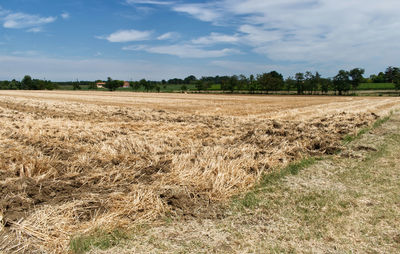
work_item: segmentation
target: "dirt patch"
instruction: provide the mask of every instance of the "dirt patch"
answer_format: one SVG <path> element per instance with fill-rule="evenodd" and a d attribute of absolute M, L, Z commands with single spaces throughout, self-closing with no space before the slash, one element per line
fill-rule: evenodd
<path fill-rule="evenodd" d="M 169 189 L 164 191 L 159 195 L 161 199 L 170 209 L 174 214 L 184 219 L 190 219 L 194 218 L 203 219 L 208 219 L 223 218 L 225 215 L 225 208 L 223 204 L 219 202 L 215 202 L 205 195 L 189 193 L 183 191 L 178 189 Z"/>
<path fill-rule="evenodd" d="M 28 216 L 31 211 L 37 206 L 45 204 L 54 204 L 54 205 L 68 201 L 79 197 L 79 188 L 83 185 L 79 182 L 43 181 L 36 182 L 33 178 L 23 177 L 16 180 L 3 182 L 0 186 L 0 194 L 2 198 L 0 202 L 0 208 L 3 212 L 4 219 L 6 226 Z"/>

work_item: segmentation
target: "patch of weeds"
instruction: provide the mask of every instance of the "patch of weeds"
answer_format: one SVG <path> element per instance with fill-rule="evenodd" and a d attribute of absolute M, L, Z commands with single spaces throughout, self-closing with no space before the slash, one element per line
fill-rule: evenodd
<path fill-rule="evenodd" d="M 240 209 L 246 208 L 250 209 L 258 206 L 261 200 L 257 194 L 260 192 L 266 192 L 269 186 L 273 186 L 275 184 L 283 178 L 290 175 L 296 175 L 302 170 L 312 165 L 317 161 L 323 158 L 306 158 L 298 162 L 293 163 L 280 170 L 275 171 L 271 173 L 265 174 L 261 179 L 260 183 L 257 185 L 249 192 L 244 195 L 238 196 L 233 199 L 233 205 Z"/>
<path fill-rule="evenodd" d="M 380 127 L 380 126 L 388 121 L 391 117 L 393 113 L 392 110 L 389 115 L 385 117 L 381 118 L 380 118 L 376 121 L 374 123 L 372 128 L 376 128 Z"/>
<path fill-rule="evenodd" d="M 389 115 L 382 118 L 377 119 L 373 124 L 371 127 L 367 127 L 363 128 L 355 135 L 346 135 L 343 139 L 344 144 L 347 144 L 353 141 L 358 139 L 363 135 L 368 132 L 379 127 L 390 119 L 393 113 L 393 111 L 391 111 Z"/>
<path fill-rule="evenodd" d="M 94 248 L 97 248 L 101 250 L 105 250 L 115 246 L 121 243 L 121 241 L 128 239 L 128 235 L 123 231 L 116 229 L 117 230 L 109 231 L 97 230 L 93 233 L 89 235 L 83 235 L 75 237 L 70 241 L 70 248 L 73 253 L 79 254 L 84 253 Z"/>
<path fill-rule="evenodd" d="M 358 139 L 363 135 L 372 129 L 371 127 L 365 127 L 367 128 L 362 128 L 361 131 L 360 129 L 356 135 L 347 135 L 343 138 L 343 142 L 346 144 L 347 144 L 353 141 Z M 376 123 L 375 121 L 374 125 Z M 375 128 L 374 126 L 373 128 Z"/>
<path fill-rule="evenodd" d="M 261 187 L 264 187 L 270 184 L 275 183 L 285 177 L 289 175 L 296 175 L 302 170 L 312 165 L 317 161 L 323 159 L 321 158 L 305 158 L 298 162 L 297 162 L 290 164 L 286 167 L 276 172 L 265 174 L 262 178 L 260 184 Z"/>

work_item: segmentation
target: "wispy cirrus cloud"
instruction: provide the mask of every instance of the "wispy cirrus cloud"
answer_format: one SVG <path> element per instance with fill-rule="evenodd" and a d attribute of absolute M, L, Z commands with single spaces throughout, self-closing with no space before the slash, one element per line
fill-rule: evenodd
<path fill-rule="evenodd" d="M 212 32 L 210 35 L 202 37 L 195 39 L 192 40 L 192 43 L 197 44 L 201 44 L 208 45 L 222 43 L 232 43 L 230 44 L 238 43 L 241 39 L 242 38 L 238 35 L 237 34 L 231 35 L 216 33 Z"/>
<path fill-rule="evenodd" d="M 31 28 L 25 31 L 32 33 L 38 33 L 43 31 L 43 28 L 41 27 L 35 27 Z"/>
<path fill-rule="evenodd" d="M 215 22 L 219 19 L 220 19 L 223 14 L 223 13 L 217 10 L 212 2 L 211 2 L 207 4 L 178 4 L 173 6 L 172 9 L 173 10 L 177 12 L 185 13 L 194 17 L 202 21 L 211 22 Z"/>
<path fill-rule="evenodd" d="M 120 30 L 113 33 L 107 36 L 96 36 L 96 38 L 101 39 L 105 39 L 109 41 L 110 42 L 124 42 L 141 41 L 148 40 L 150 39 L 153 32 L 151 31 L 141 31 L 132 29 L 130 30 Z"/>
<path fill-rule="evenodd" d="M 231 48 L 217 49 L 207 49 L 188 44 L 175 44 L 171 45 L 158 46 L 140 45 L 134 45 L 123 47 L 123 50 L 144 51 L 151 53 L 164 54 L 170 55 L 177 56 L 181 58 L 216 58 L 226 56 L 232 54 L 239 54 L 240 52 L 239 50 Z"/>
<path fill-rule="evenodd" d="M 46 24 L 53 23 L 58 18 L 52 16 L 48 17 L 42 17 L 38 15 L 34 15 L 18 12 L 16 13 L 11 13 L 7 15 L 2 19 L 4 28 L 16 29 L 31 28 L 35 27 L 37 28 L 42 26 Z"/>
<path fill-rule="evenodd" d="M 64 12 L 61 14 L 61 18 L 65 20 L 70 18 L 70 14 L 68 12 Z"/>
<path fill-rule="evenodd" d="M 157 37 L 157 40 L 175 40 L 181 37 L 181 35 L 179 33 L 175 32 L 168 32 L 166 33 L 165 33 Z"/>

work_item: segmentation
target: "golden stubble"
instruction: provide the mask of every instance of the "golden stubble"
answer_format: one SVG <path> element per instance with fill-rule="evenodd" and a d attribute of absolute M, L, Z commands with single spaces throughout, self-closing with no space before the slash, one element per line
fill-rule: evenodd
<path fill-rule="evenodd" d="M 226 200 L 233 195 L 250 188 L 262 174 L 303 157 L 332 153 L 341 146 L 341 138 L 347 134 L 353 134 L 399 105 L 399 98 L 248 96 L 87 92 L 38 92 L 0 91 L 0 182 L 3 196 L 0 206 L 3 223 L 7 226 L 2 230 L 5 241 L 0 242 L 0 250 L 34 250 L 50 252 L 61 252 L 66 250 L 71 236 L 100 228 L 127 227 L 148 221 L 153 221 L 169 212 L 180 216 L 201 217 L 212 216 L 212 205 Z"/>

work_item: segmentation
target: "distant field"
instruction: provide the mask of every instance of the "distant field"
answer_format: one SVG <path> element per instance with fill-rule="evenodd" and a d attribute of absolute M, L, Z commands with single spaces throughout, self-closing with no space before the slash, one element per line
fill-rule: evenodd
<path fill-rule="evenodd" d="M 208 218 L 217 216 L 214 208 L 231 197 L 252 187 L 262 175 L 304 157 L 335 153 L 341 146 L 343 137 L 356 132 L 400 105 L 400 100 L 396 98 L 367 97 L 274 96 L 101 92 L 83 91 L 0 91 L 0 189 L 2 197 L 0 204 L 0 221 L 6 226 L 0 234 L 0 252 L 8 253 L 23 248 L 40 252 L 65 252 L 68 248 L 71 237 L 100 228 L 110 229 L 131 226 L 150 221 L 156 221 L 165 215 L 195 218 Z"/>

